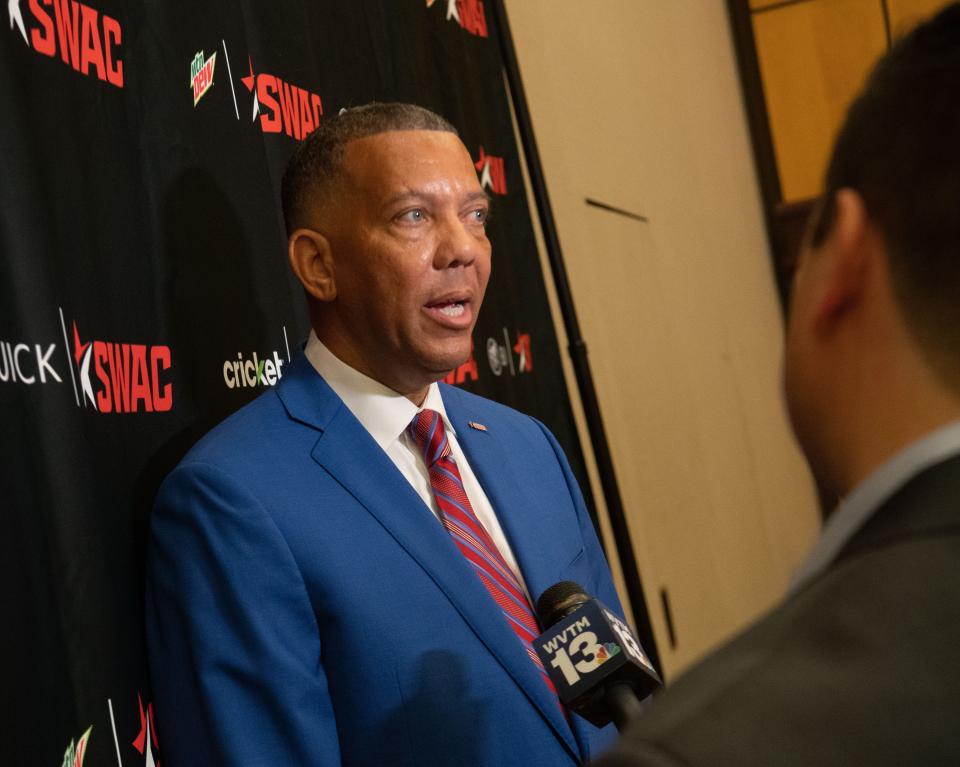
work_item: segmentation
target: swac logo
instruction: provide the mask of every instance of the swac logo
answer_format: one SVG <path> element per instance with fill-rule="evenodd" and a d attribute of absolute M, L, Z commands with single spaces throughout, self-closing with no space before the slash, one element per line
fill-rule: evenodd
<path fill-rule="evenodd" d="M 169 346 L 109 342 L 98 340 L 82 343 L 75 320 L 73 326 L 73 354 L 84 404 L 89 404 L 100 413 L 165 412 L 171 410 L 173 403 L 172 383 L 162 381 L 171 366 L 171 352 Z M 94 375 L 99 383 L 94 393 Z"/>
<path fill-rule="evenodd" d="M 484 38 L 488 37 L 488 33 L 484 9 L 484 4 L 482 0 L 447 0 L 446 20 L 455 20 L 463 29 L 471 34 Z M 433 7 L 436 0 L 426 0 L 427 8 Z"/>
<path fill-rule="evenodd" d="M 244 85 L 254 96 L 252 115 L 251 120 L 255 120 L 259 114 L 261 130 L 265 133 L 283 133 L 300 141 L 311 133 L 317 126 L 323 113 L 321 97 L 317 94 L 288 83 L 277 76 L 264 73 L 254 74 L 252 59 L 249 59 L 250 69 L 249 75 L 240 78 Z"/>
<path fill-rule="evenodd" d="M 480 183 L 483 188 L 488 189 L 495 194 L 506 195 L 507 191 L 504 158 L 486 154 L 483 146 L 481 144 L 479 158 L 475 163 L 475 167 L 480 175 Z"/>
<path fill-rule="evenodd" d="M 119 21 L 77 0 L 28 0 L 31 20 L 29 36 L 20 5 L 22 0 L 8 0 L 8 12 L 11 30 L 18 30 L 25 43 L 38 53 L 50 57 L 59 55 L 64 63 L 83 75 L 91 76 L 120 88 L 124 86 L 123 64 L 119 48 L 122 38 L 122 28 Z M 46 9 L 53 6 L 53 17 Z"/>
<path fill-rule="evenodd" d="M 63 755 L 62 767 L 82 767 L 86 752 L 87 743 L 92 730 L 92 724 L 79 739 L 76 744 L 72 739 Z"/>
<path fill-rule="evenodd" d="M 216 59 L 216 52 L 213 53 L 210 58 L 205 60 L 203 50 L 196 53 L 190 67 L 190 86 L 193 92 L 194 107 L 213 85 L 214 70 Z"/>

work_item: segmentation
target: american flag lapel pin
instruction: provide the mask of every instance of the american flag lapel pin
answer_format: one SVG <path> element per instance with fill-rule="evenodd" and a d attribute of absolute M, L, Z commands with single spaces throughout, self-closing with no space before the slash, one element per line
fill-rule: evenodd
<path fill-rule="evenodd" d="M 484 424 L 477 422 L 473 421 L 469 421 L 468 426 L 474 429 L 479 431 L 486 432 L 488 428 Z"/>

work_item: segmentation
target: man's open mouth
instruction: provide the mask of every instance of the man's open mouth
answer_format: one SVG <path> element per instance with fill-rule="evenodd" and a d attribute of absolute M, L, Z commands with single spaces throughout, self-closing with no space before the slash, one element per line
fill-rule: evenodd
<path fill-rule="evenodd" d="M 469 296 L 465 294 L 455 294 L 442 297 L 426 304 L 425 309 L 436 321 L 455 329 L 460 329 L 464 326 L 469 326 L 472 322 L 471 302 Z"/>
<path fill-rule="evenodd" d="M 454 317 L 459 317 L 465 312 L 465 303 L 461 301 L 452 301 L 430 305 L 430 307 L 436 309 L 445 316 Z"/>

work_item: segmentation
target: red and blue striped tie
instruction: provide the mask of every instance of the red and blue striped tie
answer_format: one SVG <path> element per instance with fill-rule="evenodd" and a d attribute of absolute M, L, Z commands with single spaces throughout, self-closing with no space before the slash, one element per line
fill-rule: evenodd
<path fill-rule="evenodd" d="M 428 470 L 431 487 L 440 511 L 440 520 L 457 547 L 475 571 L 537 667 L 550 690 L 556 695 L 556 690 L 531 644 L 540 633 L 537 621 L 517 577 L 506 563 L 493 540 L 475 515 L 465 491 L 460 473 L 452 457 L 442 418 L 436 411 L 425 409 L 417 414 L 407 429 L 419 448 Z"/>

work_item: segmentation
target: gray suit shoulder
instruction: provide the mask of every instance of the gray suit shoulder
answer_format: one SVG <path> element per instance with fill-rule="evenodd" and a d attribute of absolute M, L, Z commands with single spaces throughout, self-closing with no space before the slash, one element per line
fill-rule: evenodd
<path fill-rule="evenodd" d="M 906 540 L 864 552 L 839 563 L 673 684 L 628 731 L 608 760 L 599 760 L 598 767 L 671 764 L 708 765 L 943 765 L 960 763 L 960 730 L 955 723 L 960 707 L 960 663 L 955 652 L 960 640 L 960 536 L 955 534 Z M 676 761 L 663 762 L 666 753 Z"/>

